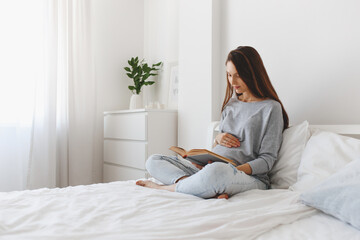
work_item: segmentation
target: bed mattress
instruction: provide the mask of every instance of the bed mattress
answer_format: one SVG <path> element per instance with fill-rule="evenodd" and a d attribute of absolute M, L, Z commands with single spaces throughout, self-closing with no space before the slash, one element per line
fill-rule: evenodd
<path fill-rule="evenodd" d="M 235 195 L 228 200 L 222 199 L 210 199 L 206 200 L 190 195 L 146 188 L 135 185 L 135 181 L 121 181 L 109 183 L 62 188 L 33 190 L 4 193 L 0 193 L 0 239 L 258 239 L 281 239 L 288 239 L 294 231 L 300 234 L 303 230 L 316 231 L 310 222 L 318 220 L 319 212 L 298 202 L 299 194 L 289 190 L 252 190 Z M 355 236 L 360 237 L 359 232 L 346 225 L 341 226 L 346 229 Z M 321 231 L 326 232 L 327 226 L 322 224 Z M 323 239 L 339 239 L 328 235 Z"/>

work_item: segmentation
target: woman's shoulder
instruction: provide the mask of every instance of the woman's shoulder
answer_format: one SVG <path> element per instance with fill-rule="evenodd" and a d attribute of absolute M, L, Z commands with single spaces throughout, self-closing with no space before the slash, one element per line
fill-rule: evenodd
<path fill-rule="evenodd" d="M 282 108 L 280 103 L 277 101 L 272 99 L 268 99 L 263 102 L 266 102 L 269 107 L 273 109 L 280 109 Z"/>
<path fill-rule="evenodd" d="M 263 109 L 264 111 L 272 115 L 279 115 L 279 117 L 282 116 L 282 108 L 281 104 L 277 101 L 272 99 L 268 99 L 263 101 L 264 104 Z"/>
<path fill-rule="evenodd" d="M 269 101 L 268 110 L 270 111 L 268 111 L 272 119 L 277 119 L 276 121 L 284 118 L 283 117 L 282 107 L 280 103 L 278 101 L 270 99 L 272 100 Z M 282 123 L 284 121 L 278 121 L 280 124 L 280 122 Z"/>
<path fill-rule="evenodd" d="M 255 103 L 257 105 L 271 107 L 273 107 L 271 108 L 279 106 L 281 107 L 280 103 L 277 101 L 270 98 L 266 98 L 260 101 L 253 102 L 251 103 Z"/>

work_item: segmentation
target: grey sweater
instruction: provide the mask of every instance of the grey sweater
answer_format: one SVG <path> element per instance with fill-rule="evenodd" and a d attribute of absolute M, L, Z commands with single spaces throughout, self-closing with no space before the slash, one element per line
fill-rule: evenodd
<path fill-rule="evenodd" d="M 270 182 L 268 174 L 277 159 L 282 140 L 283 122 L 282 109 L 280 103 L 274 100 L 266 100 L 258 102 L 243 102 L 233 97 L 228 103 L 222 113 L 219 129 L 221 133 L 229 133 L 239 139 L 240 143 L 240 147 L 234 147 L 230 148 L 217 144 L 213 150 L 216 153 L 236 161 L 239 165 L 247 163 L 251 166 L 253 176 L 263 182 L 270 188 Z"/>

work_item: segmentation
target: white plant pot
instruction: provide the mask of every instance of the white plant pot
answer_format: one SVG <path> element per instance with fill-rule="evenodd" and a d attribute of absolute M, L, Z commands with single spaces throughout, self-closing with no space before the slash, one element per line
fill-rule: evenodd
<path fill-rule="evenodd" d="M 143 99 L 141 94 L 133 94 L 130 99 L 130 102 L 129 109 L 136 109 L 143 108 Z"/>

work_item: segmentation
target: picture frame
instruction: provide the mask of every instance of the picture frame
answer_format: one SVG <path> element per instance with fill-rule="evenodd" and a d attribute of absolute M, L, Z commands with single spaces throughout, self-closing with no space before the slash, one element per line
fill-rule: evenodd
<path fill-rule="evenodd" d="M 170 71 L 169 78 L 168 96 L 167 107 L 170 109 L 176 109 L 178 108 L 178 104 L 179 86 L 179 77 L 178 66 L 177 62 L 172 62 L 174 63 L 169 64 L 169 73 Z"/>

